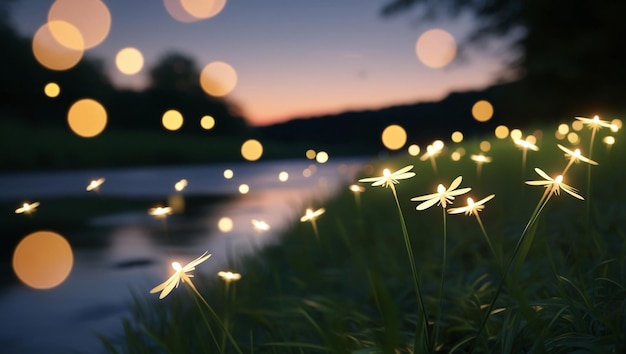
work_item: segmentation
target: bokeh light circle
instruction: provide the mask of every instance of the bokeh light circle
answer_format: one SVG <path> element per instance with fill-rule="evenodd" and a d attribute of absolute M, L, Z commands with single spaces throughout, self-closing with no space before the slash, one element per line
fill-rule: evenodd
<path fill-rule="evenodd" d="M 508 137 L 509 135 L 509 129 L 507 126 L 503 125 L 500 125 L 496 127 L 495 132 L 495 136 L 499 139 L 504 139 Z"/>
<path fill-rule="evenodd" d="M 208 130 L 212 129 L 215 125 L 215 120 L 212 116 L 206 115 L 202 117 L 200 121 L 200 124 L 203 129 Z"/>
<path fill-rule="evenodd" d="M 316 155 L 316 161 L 321 164 L 325 163 L 328 161 L 329 157 L 328 153 L 324 151 L 319 151 Z"/>
<path fill-rule="evenodd" d="M 397 150 L 401 148 L 406 144 L 407 138 L 407 134 L 404 128 L 395 124 L 393 124 L 388 126 L 383 130 L 381 138 L 384 145 L 387 149 L 392 150 Z"/>
<path fill-rule="evenodd" d="M 142 54 L 137 48 L 127 47 L 120 50 L 117 54 L 115 60 L 118 70 L 124 74 L 129 75 L 133 75 L 139 72 L 143 67 L 144 63 L 144 59 Z"/>
<path fill-rule="evenodd" d="M 580 139 L 578 134 L 575 132 L 571 132 L 567 134 L 567 139 L 571 144 L 576 145 L 580 143 Z"/>
<path fill-rule="evenodd" d="M 234 175 L 234 172 L 230 169 L 225 169 L 223 173 L 224 178 L 227 179 L 232 179 Z"/>
<path fill-rule="evenodd" d="M 198 19 L 207 19 L 215 16 L 221 12 L 226 4 L 226 0 L 179 0 L 184 10 L 190 15 Z"/>
<path fill-rule="evenodd" d="M 232 231 L 234 224 L 232 219 L 228 217 L 223 217 L 218 220 L 218 229 L 221 231 L 226 233 Z"/>
<path fill-rule="evenodd" d="M 13 254 L 12 265 L 14 272 L 21 281 L 28 286 L 37 289 L 49 289 L 57 286 L 63 282 L 70 274 L 73 264 L 73 253 L 70 245 L 64 237 L 54 232 L 48 231 L 38 231 L 28 235 L 19 242 Z"/>
<path fill-rule="evenodd" d="M 310 160 L 315 159 L 316 155 L 316 151 L 312 149 L 308 149 L 305 154 L 306 158 Z"/>
<path fill-rule="evenodd" d="M 481 122 L 485 122 L 489 120 L 493 117 L 494 109 L 490 102 L 484 100 L 480 100 L 475 103 L 472 108 L 472 115 L 476 121 Z"/>
<path fill-rule="evenodd" d="M 281 171 L 278 176 L 280 182 L 286 182 L 288 180 L 289 176 L 288 172 L 284 171 Z"/>
<path fill-rule="evenodd" d="M 519 129 L 514 129 L 510 131 L 510 137 L 515 140 L 516 139 L 521 139 L 523 134 L 522 135 L 522 131 Z"/>
<path fill-rule="evenodd" d="M 420 145 L 413 144 L 408 147 L 408 153 L 412 156 L 418 156 L 421 150 L 419 146 Z"/>
<path fill-rule="evenodd" d="M 441 68 L 447 65 L 455 58 L 457 51 L 457 45 L 453 36 L 447 31 L 440 29 L 432 29 L 423 33 L 418 39 L 416 43 L 416 53 L 419 60 L 428 67 L 433 68 Z"/>
<path fill-rule="evenodd" d="M 68 48 L 57 41 L 53 36 L 51 32 L 51 23 L 46 23 L 37 30 L 33 36 L 32 43 L 32 49 L 35 59 L 43 66 L 49 69 L 60 71 L 69 69 L 73 67 L 82 59 L 84 52 L 82 49 L 77 50 Z M 61 24 L 56 21 L 52 23 L 56 28 L 60 28 L 73 33 L 72 38 L 77 38 L 74 36 L 80 36 L 80 32 L 70 24 L 65 22 Z"/>
<path fill-rule="evenodd" d="M 179 111 L 171 109 L 165 112 L 162 117 L 162 124 L 166 129 L 171 131 L 175 131 L 181 128 L 183 124 L 184 120 L 182 115 Z"/>
<path fill-rule="evenodd" d="M 240 194 L 247 194 L 249 191 L 250 190 L 249 185 L 245 184 L 241 184 L 240 186 L 239 184 L 238 190 Z"/>
<path fill-rule="evenodd" d="M 105 128 L 107 123 L 107 113 L 104 107 L 98 102 L 92 99 L 82 99 L 75 102 L 69 109 L 67 117 L 68 123 L 72 131 L 79 136 L 89 138 L 99 135 Z"/>
<path fill-rule="evenodd" d="M 60 93 L 60 87 L 57 83 L 51 82 L 47 84 L 46 84 L 44 88 L 44 92 L 47 97 L 53 98 L 57 97 Z"/>
<path fill-rule="evenodd" d="M 78 29 L 84 40 L 84 44 L 79 48 L 71 46 L 68 48 L 84 50 L 92 48 L 100 44 L 107 36 L 110 30 L 111 22 L 111 15 L 105 3 L 99 0 L 56 0 L 49 9 L 48 16 L 48 21 L 64 21 L 70 23 Z M 64 34 L 53 27 L 52 29 L 54 37 L 61 43 L 65 40 Z"/>
<path fill-rule="evenodd" d="M 481 151 L 486 152 L 490 151 L 491 147 L 491 143 L 489 141 L 485 140 L 486 141 L 481 141 L 480 145 L 479 146 Z"/>
<path fill-rule="evenodd" d="M 242 144 L 241 149 L 241 153 L 243 158 L 249 161 L 255 161 L 261 158 L 263 151 L 263 147 L 261 143 L 257 140 L 253 139 L 249 139 Z"/>
<path fill-rule="evenodd" d="M 458 143 L 462 142 L 464 137 L 461 131 L 456 131 L 451 134 L 451 140 L 456 143 Z"/>
<path fill-rule="evenodd" d="M 200 85 L 205 92 L 211 96 L 220 97 L 227 95 L 234 89 L 237 83 L 237 72 L 227 63 L 218 61 L 210 63 L 204 67 L 200 74 Z"/>

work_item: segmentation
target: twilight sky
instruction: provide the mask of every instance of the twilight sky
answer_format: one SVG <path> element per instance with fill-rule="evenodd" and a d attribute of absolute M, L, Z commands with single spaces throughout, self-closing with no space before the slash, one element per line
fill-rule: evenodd
<path fill-rule="evenodd" d="M 261 125 L 300 117 L 440 99 L 450 91 L 485 87 L 492 83 L 508 55 L 505 42 L 493 42 L 489 49 L 469 50 L 465 60 L 455 60 L 447 67 L 434 69 L 422 64 L 416 54 L 416 43 L 420 35 L 429 29 L 438 28 L 448 31 L 461 43 L 473 23 L 469 17 L 450 21 L 416 23 L 412 12 L 389 18 L 382 18 L 379 11 L 388 0 L 229 0 L 218 16 L 191 23 L 178 22 L 167 11 L 163 0 L 139 1 L 104 0 L 111 14 L 111 27 L 107 38 L 97 47 L 87 50 L 85 54 L 103 59 L 108 73 L 118 86 L 141 88 L 148 70 L 165 52 L 176 51 L 194 58 L 199 69 L 214 61 L 225 61 L 235 69 L 238 78 L 236 88 L 225 97 L 239 106 L 251 125 Z M 52 0 L 17 0 L 12 7 L 11 20 L 21 34 L 30 37 L 45 23 Z M 145 59 L 143 70 L 132 76 L 122 75 L 115 67 L 115 56 L 120 49 L 131 46 L 141 51 Z"/>

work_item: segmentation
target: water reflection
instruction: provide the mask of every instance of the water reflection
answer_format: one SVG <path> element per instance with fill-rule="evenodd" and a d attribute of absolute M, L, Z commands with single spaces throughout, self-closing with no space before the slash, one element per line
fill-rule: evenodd
<path fill-rule="evenodd" d="M 310 161 L 279 161 L 201 166 L 165 167 L 28 174 L 20 173 L 0 175 L 0 185 L 12 187 L 0 189 L 0 200 L 22 200 L 30 197 L 73 196 L 85 192 L 85 184 L 95 177 L 106 176 L 106 183 L 100 187 L 99 195 L 160 198 L 167 202 L 174 195 L 184 207 L 186 198 L 201 195 L 227 195 L 216 203 L 198 207 L 190 213 L 175 212 L 166 219 L 156 219 L 145 210 L 130 213 L 104 214 L 90 220 L 87 229 L 77 231 L 75 237 L 93 237 L 94 232 L 106 232 L 108 245 L 100 249 L 75 249 L 74 267 L 66 281 L 56 288 L 44 291 L 30 289 L 20 284 L 7 285 L 0 294 L 0 311 L 10 325 L 0 331 L 0 344 L 5 352 L 11 353 L 84 351 L 91 353 L 101 351 L 101 345 L 94 333 L 113 335 L 120 333 L 122 316 L 127 316 L 132 291 L 150 297 L 148 291 L 163 280 L 172 261 L 187 262 L 207 251 L 213 256 L 194 272 L 213 276 L 227 268 L 236 272 L 242 258 L 271 243 L 278 242 L 277 237 L 290 223 L 297 222 L 306 208 L 317 208 L 340 187 L 352 183 L 364 160 L 358 159 L 341 160 L 335 159 L 317 167 L 308 178 L 301 173 L 310 168 Z M 223 233 L 218 227 L 218 220 L 223 217 L 232 219 L 232 230 Z M 252 219 L 265 221 L 271 228 L 261 233 L 255 228 Z M 184 191 L 175 191 L 173 185 L 182 178 L 189 182 Z M 242 182 L 250 185 L 250 193 L 241 196 L 237 189 Z M 289 179 L 283 182 L 276 178 L 280 172 L 289 173 Z M 226 168 L 235 171 L 232 179 L 223 178 Z"/>

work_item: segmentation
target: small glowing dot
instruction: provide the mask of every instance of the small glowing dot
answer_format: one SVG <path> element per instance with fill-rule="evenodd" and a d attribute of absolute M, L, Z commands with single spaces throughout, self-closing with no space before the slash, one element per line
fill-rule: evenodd
<path fill-rule="evenodd" d="M 461 155 L 459 156 L 463 156 L 467 153 L 466 152 L 465 148 L 461 147 L 460 147 L 455 150 L 455 151 L 459 153 Z"/>
<path fill-rule="evenodd" d="M 562 135 L 564 135 L 568 133 L 569 131 L 569 125 L 565 124 L 560 124 L 558 127 L 557 131 Z"/>
<path fill-rule="evenodd" d="M 184 190 L 187 186 L 188 185 L 188 181 L 186 179 L 182 179 L 177 182 L 176 182 L 174 186 L 176 191 L 180 191 Z"/>
<path fill-rule="evenodd" d="M 19 242 L 13 254 L 12 265 L 14 272 L 21 281 L 28 286 L 37 289 L 48 289 L 56 287 L 64 281 L 69 275 L 73 266 L 73 253 L 70 245 L 64 237 L 54 232 L 46 231 L 38 231 L 28 235 Z"/>
<path fill-rule="evenodd" d="M 89 138 L 99 135 L 105 128 L 107 123 L 107 113 L 103 106 L 98 102 L 92 99 L 82 99 L 75 102 L 69 109 L 67 117 L 69 126 L 74 133 L 82 137 Z"/>
<path fill-rule="evenodd" d="M 457 151 L 456 151 L 451 154 L 451 159 L 454 161 L 459 161 L 461 158 L 461 154 Z"/>
<path fill-rule="evenodd" d="M 453 36 L 447 31 L 440 29 L 432 29 L 421 34 L 416 43 L 416 54 L 419 60 L 425 65 L 430 68 L 441 68 L 447 65 L 455 58 L 457 51 L 457 45 Z"/>
<path fill-rule="evenodd" d="M 305 154 L 306 158 L 311 160 L 316 158 L 316 154 L 315 150 L 311 149 L 308 149 Z"/>
<path fill-rule="evenodd" d="M 123 49 L 118 52 L 115 59 L 116 65 L 119 71 L 124 74 L 129 75 L 133 75 L 139 72 L 143 68 L 144 60 L 143 56 L 141 52 L 135 48 L 129 47 Z"/>
<path fill-rule="evenodd" d="M 327 162 L 329 158 L 328 153 L 324 152 L 326 151 L 321 151 L 316 154 L 316 161 L 321 164 L 325 163 Z"/>
<path fill-rule="evenodd" d="M 218 220 L 218 229 L 223 232 L 228 233 L 228 232 L 232 231 L 234 225 L 232 219 L 228 217 L 223 217 Z"/>
<path fill-rule="evenodd" d="M 571 125 L 573 130 L 576 131 L 580 131 L 582 130 L 584 126 L 583 122 L 579 120 L 575 120 Z"/>
<path fill-rule="evenodd" d="M 412 156 L 418 156 L 420 153 L 420 148 L 418 145 L 414 144 L 411 144 L 408 149 L 408 153 Z"/>
<path fill-rule="evenodd" d="M 281 171 L 278 176 L 279 180 L 279 181 L 284 182 L 288 180 L 289 176 L 289 174 L 285 171 Z"/>
<path fill-rule="evenodd" d="M 234 174 L 234 172 L 230 169 L 225 169 L 223 173 L 223 175 L 225 179 L 229 179 L 233 178 Z"/>
<path fill-rule="evenodd" d="M 510 137 L 515 140 L 516 139 L 521 139 L 522 137 L 522 131 L 519 129 L 514 129 L 510 131 Z"/>
<path fill-rule="evenodd" d="M 202 117 L 200 121 L 200 124 L 203 129 L 208 130 L 212 129 L 215 125 L 215 120 L 212 116 L 206 115 Z"/>
<path fill-rule="evenodd" d="M 238 189 L 241 194 L 246 194 L 248 193 L 250 189 L 248 185 L 246 184 L 242 184 L 240 185 L 239 185 Z"/>
<path fill-rule="evenodd" d="M 509 129 L 507 126 L 503 125 L 500 125 L 496 127 L 495 132 L 495 136 L 499 139 L 504 139 L 508 137 L 509 135 Z"/>
<path fill-rule="evenodd" d="M 565 139 L 566 135 L 567 134 L 561 134 L 558 130 L 556 131 L 555 132 L 555 138 L 559 140 L 561 140 Z"/>
<path fill-rule="evenodd" d="M 437 151 L 442 150 L 444 146 L 444 142 L 441 140 L 435 140 L 432 145 L 436 152 Z"/>
<path fill-rule="evenodd" d="M 406 132 L 404 128 L 398 125 L 393 124 L 386 127 L 383 131 L 381 137 L 383 144 L 387 149 L 392 150 L 397 150 L 403 147 L 407 140 L 407 136 Z"/>
<path fill-rule="evenodd" d="M 530 143 L 534 145 L 536 145 L 537 141 L 537 139 L 534 135 L 530 135 L 528 136 L 527 136 L 525 140 Z"/>
<path fill-rule="evenodd" d="M 56 83 L 53 82 L 46 84 L 44 88 L 44 92 L 47 97 L 53 98 L 57 97 L 60 93 L 60 86 Z"/>
<path fill-rule="evenodd" d="M 257 140 L 253 139 L 249 139 L 242 144 L 241 149 L 241 153 L 243 158 L 249 161 L 255 161 L 261 158 L 263 151 L 263 147 L 261 143 Z"/>
<path fill-rule="evenodd" d="M 603 142 L 608 145 L 613 145 L 615 142 L 615 138 L 612 136 L 607 136 L 603 138 Z"/>
<path fill-rule="evenodd" d="M 183 118 L 182 114 L 178 111 L 173 109 L 165 112 L 162 117 L 162 124 L 166 129 L 171 131 L 175 131 L 181 128 L 183 124 Z"/>
<path fill-rule="evenodd" d="M 484 152 L 486 152 L 490 151 L 491 147 L 491 145 L 489 141 L 482 141 L 480 144 L 480 150 Z"/>
<path fill-rule="evenodd" d="M 306 178 L 310 177 L 312 174 L 311 170 L 309 168 L 305 168 L 302 173 L 302 175 Z"/>
<path fill-rule="evenodd" d="M 572 144 L 578 144 L 580 140 L 578 134 L 574 132 L 570 132 L 567 136 L 568 141 Z"/>
<path fill-rule="evenodd" d="M 456 143 L 458 143 L 462 142 L 464 137 L 462 133 L 463 132 L 458 131 L 454 131 L 451 136 L 451 140 Z"/>
<path fill-rule="evenodd" d="M 485 122 L 489 120 L 493 117 L 494 109 L 490 102 L 484 100 L 480 100 L 473 105 L 472 110 L 472 117 L 479 122 Z"/>

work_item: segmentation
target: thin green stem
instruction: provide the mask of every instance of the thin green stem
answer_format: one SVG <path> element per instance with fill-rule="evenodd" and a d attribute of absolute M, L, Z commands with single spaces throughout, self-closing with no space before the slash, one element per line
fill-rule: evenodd
<path fill-rule="evenodd" d="M 443 252 L 442 263 L 441 280 L 439 292 L 439 306 L 435 326 L 434 341 L 434 345 L 437 346 L 438 339 L 440 326 L 441 317 L 443 309 L 443 295 L 444 289 L 447 258 L 447 233 L 446 212 L 446 208 L 442 207 L 443 215 Z"/>
<path fill-rule="evenodd" d="M 214 342 L 219 352 L 219 353 L 223 353 L 223 349 L 220 345 L 209 323 L 203 310 L 202 309 L 197 297 L 193 296 L 194 300 L 199 310 L 203 320 L 210 334 L 210 335 Z"/>
<path fill-rule="evenodd" d="M 430 155 L 430 158 L 432 167 L 435 174 L 436 176 L 438 173 L 438 171 L 436 161 L 434 155 Z"/>
<path fill-rule="evenodd" d="M 204 298 L 199 292 L 195 286 L 190 280 L 185 283 L 187 283 L 199 298 L 200 298 L 216 321 L 222 329 L 238 353 L 243 354 L 237 343 L 232 336 L 229 331 L 219 317 L 208 303 Z"/>
<path fill-rule="evenodd" d="M 493 246 L 488 235 L 481 219 L 477 210 L 474 214 L 480 227 L 484 237 L 493 255 L 496 259 L 499 270 L 500 269 L 502 265 L 501 255 L 497 254 L 494 247 Z"/>
<path fill-rule="evenodd" d="M 427 348 L 430 348 L 430 330 L 428 326 L 428 317 L 425 305 L 423 299 L 418 278 L 411 245 L 403 215 L 394 185 L 392 183 L 390 186 L 393 193 L 399 214 L 408 258 L 411 266 L 412 278 L 417 300 L 422 311 L 423 325 L 426 332 L 425 343 Z M 417 353 L 418 336 L 416 334 L 414 349 Z"/>
<path fill-rule="evenodd" d="M 478 330 L 470 348 L 470 353 L 473 353 L 477 342 L 484 329 L 496 302 L 502 290 L 506 278 L 509 273 L 528 231 L 538 218 L 539 215 L 549 200 L 552 194 L 548 193 L 549 189 L 546 189 L 529 220 L 521 234 L 502 274 L 500 278 L 496 292 L 487 308 L 486 313 L 482 320 Z"/>
<path fill-rule="evenodd" d="M 312 218 L 311 221 L 312 226 L 315 234 L 316 238 L 318 241 L 319 243 L 319 234 L 318 229 L 316 224 L 315 219 Z"/>
<path fill-rule="evenodd" d="M 591 227 L 591 164 L 588 164 L 587 169 L 587 187 L 585 199 L 586 201 L 586 225 L 587 237 L 591 236 L 592 239 L 598 251 L 601 252 L 601 244 L 595 233 L 592 232 Z M 589 159 L 592 159 L 592 154 L 594 141 L 597 128 L 593 128 L 590 140 L 589 155 Z"/>

